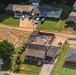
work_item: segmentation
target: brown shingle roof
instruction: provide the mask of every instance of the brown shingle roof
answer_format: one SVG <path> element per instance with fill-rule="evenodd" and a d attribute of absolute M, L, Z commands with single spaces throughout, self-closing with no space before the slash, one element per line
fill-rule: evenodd
<path fill-rule="evenodd" d="M 71 12 L 68 18 L 68 21 L 76 21 L 76 12 Z"/>
<path fill-rule="evenodd" d="M 27 12 L 31 12 L 33 10 L 34 6 L 24 5 L 11 4 L 10 4 L 4 9 L 7 10 L 18 11 L 23 12 L 23 11 Z"/>
<path fill-rule="evenodd" d="M 26 51 L 26 56 L 31 56 L 39 58 L 45 58 L 45 55 L 46 51 L 40 50 L 28 49 Z"/>

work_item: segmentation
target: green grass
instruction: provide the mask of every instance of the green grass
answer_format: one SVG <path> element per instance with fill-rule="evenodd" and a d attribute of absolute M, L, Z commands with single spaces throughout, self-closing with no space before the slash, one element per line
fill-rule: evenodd
<path fill-rule="evenodd" d="M 19 19 L 16 19 L 11 16 L 13 15 L 5 14 L 0 13 L 0 23 L 7 25 L 14 26 L 19 26 Z"/>
<path fill-rule="evenodd" d="M 38 27 L 39 29 L 43 29 L 46 30 L 44 29 L 49 30 L 56 30 L 60 31 L 64 29 L 64 27 L 65 23 L 63 26 L 63 22 L 65 21 L 61 20 L 54 21 L 50 20 L 46 20 L 43 24 L 39 23 Z"/>
<path fill-rule="evenodd" d="M 51 75 L 57 75 L 55 74 L 62 75 L 76 75 L 76 68 L 72 67 L 68 67 L 64 64 L 65 56 L 68 50 L 69 46 L 69 44 L 65 45 L 65 46 L 63 50 L 60 50 L 57 60 L 57 61 L 52 71 Z M 65 71 L 66 70 L 68 71 Z"/>
<path fill-rule="evenodd" d="M 55 7 L 62 8 L 63 12 L 60 19 L 53 19 L 49 18 L 51 19 L 46 19 L 44 23 L 42 25 L 40 21 L 40 24 L 39 22 L 38 29 L 43 30 L 43 29 L 46 30 L 55 30 L 53 31 L 57 30 L 58 31 L 69 30 L 64 28 L 65 24 L 65 20 L 67 19 L 69 15 L 72 10 L 72 6 L 64 5 L 57 5 L 53 7 Z"/>

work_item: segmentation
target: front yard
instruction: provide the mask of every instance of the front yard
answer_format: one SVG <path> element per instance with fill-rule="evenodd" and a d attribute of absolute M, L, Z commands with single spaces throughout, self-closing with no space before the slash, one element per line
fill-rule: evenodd
<path fill-rule="evenodd" d="M 42 25 L 41 22 L 39 22 L 38 29 L 43 30 L 41 29 L 48 30 L 55 30 L 59 31 L 68 30 L 68 29 L 69 28 L 65 29 L 65 21 L 72 10 L 72 6 L 64 5 L 57 5 L 54 7 L 62 8 L 63 12 L 60 19 L 46 19 L 44 23 Z"/>
<path fill-rule="evenodd" d="M 40 29 L 43 29 L 46 30 L 44 29 L 49 30 L 58 30 L 59 31 L 64 30 L 64 28 L 65 24 L 63 20 L 55 20 L 49 19 L 51 20 L 46 20 L 43 24 L 39 23 L 38 28 L 38 29 L 42 30 Z"/>
<path fill-rule="evenodd" d="M 11 26 L 19 26 L 19 19 L 16 19 L 11 16 L 13 15 L 8 14 L 4 14 L 0 13 L 0 23 Z"/>
<path fill-rule="evenodd" d="M 76 67 L 72 67 L 71 65 L 71 67 L 64 64 L 65 56 L 68 50 L 69 46 L 69 44 L 67 44 L 62 51 L 62 49 L 61 49 L 59 54 L 58 55 L 57 61 L 51 73 L 51 75 L 76 75 Z"/>

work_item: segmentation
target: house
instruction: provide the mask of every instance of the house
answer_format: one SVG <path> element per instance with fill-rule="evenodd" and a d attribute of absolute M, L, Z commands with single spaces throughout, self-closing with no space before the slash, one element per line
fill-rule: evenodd
<path fill-rule="evenodd" d="M 69 16 L 65 22 L 65 23 L 70 25 L 71 23 L 71 25 L 75 25 L 76 21 L 76 12 L 72 11 L 69 15 Z"/>
<path fill-rule="evenodd" d="M 57 47 L 52 47 L 51 45 L 55 37 L 55 35 L 51 33 L 47 33 L 41 32 L 36 30 L 36 31 L 33 32 L 30 37 L 28 41 L 27 49 L 26 52 L 25 57 L 25 61 L 27 59 L 28 60 L 35 61 L 40 62 L 38 61 L 45 63 L 45 62 L 52 63 L 53 63 L 58 52 L 59 48 Z"/>
<path fill-rule="evenodd" d="M 62 13 L 62 9 L 53 7 L 48 6 L 45 6 L 41 7 L 36 7 L 34 8 L 34 12 L 35 14 L 40 16 L 41 17 L 56 18 L 60 18 L 60 17 Z"/>
<path fill-rule="evenodd" d="M 68 19 L 66 20 L 73 22 L 75 22 L 76 20 L 76 11 L 75 13 L 74 11 L 70 13 Z"/>
<path fill-rule="evenodd" d="M 73 10 L 76 10 L 76 2 L 74 2 L 73 6 Z"/>
<path fill-rule="evenodd" d="M 69 49 L 66 55 L 65 59 L 65 63 L 68 64 L 72 65 L 76 65 L 76 48 L 69 48 Z"/>
<path fill-rule="evenodd" d="M 28 16 L 33 14 L 32 13 L 32 12 L 34 8 L 34 6 L 24 5 L 13 4 L 9 4 L 5 9 L 6 11 L 14 14 L 14 17 L 19 18 L 23 17 L 22 16 L 22 15 L 27 16 L 28 14 Z"/>
<path fill-rule="evenodd" d="M 40 0 L 29 0 L 29 3 L 34 6 L 39 6 L 39 3 L 42 1 Z"/>

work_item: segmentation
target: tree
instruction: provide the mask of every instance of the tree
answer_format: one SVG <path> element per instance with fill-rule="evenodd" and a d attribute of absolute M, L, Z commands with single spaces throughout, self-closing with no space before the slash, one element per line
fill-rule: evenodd
<path fill-rule="evenodd" d="M 0 42 L 0 56 L 5 59 L 6 59 L 12 55 L 14 51 L 14 47 L 12 43 L 11 43 L 6 40 L 2 40 L 4 41 Z"/>

